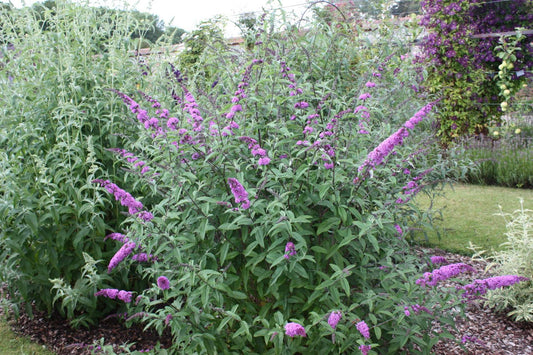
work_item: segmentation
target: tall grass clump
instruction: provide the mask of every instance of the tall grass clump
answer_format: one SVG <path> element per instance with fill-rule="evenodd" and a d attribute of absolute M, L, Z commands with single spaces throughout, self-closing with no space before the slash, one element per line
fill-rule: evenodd
<path fill-rule="evenodd" d="M 123 136 L 134 133 L 130 123 L 124 119 L 124 111 L 108 88 L 119 86 L 131 92 L 143 79 L 142 72 L 146 71 L 129 52 L 131 32 L 136 29 L 136 22 L 126 14 L 119 18 L 97 9 L 57 0 L 54 10 L 45 8 L 38 12 L 31 8 L 16 9 L 8 6 L 2 8 L 0 18 L 0 86 L 0 213 L 2 224 L 0 229 L 1 281 L 7 285 L 13 308 L 24 304 L 30 313 L 32 304 L 47 312 L 60 311 L 77 325 L 93 322 L 98 314 L 104 314 L 110 310 L 97 303 L 92 294 L 109 277 L 96 272 L 98 262 L 93 260 L 111 256 L 112 250 L 103 240 L 109 229 L 116 228 L 123 218 L 110 199 L 95 192 L 91 180 L 105 173 L 122 182 L 124 173 L 116 169 L 107 148 L 122 144 Z M 125 276 L 122 283 L 130 285 Z"/>
<path fill-rule="evenodd" d="M 428 353 L 438 340 L 451 334 L 435 332 L 434 322 L 453 326 L 460 300 L 454 291 L 436 290 L 437 282 L 474 270 L 466 264 L 438 265 L 415 255 L 404 238 L 412 197 L 442 181 L 450 172 L 449 161 L 434 155 L 431 125 L 434 100 L 416 95 L 417 84 L 407 46 L 397 45 L 393 39 L 401 29 L 384 27 L 379 31 L 390 40 L 372 44 L 373 38 L 338 23 L 311 22 L 304 35 L 297 27 L 280 21 L 276 14 L 259 17 L 252 51 L 235 52 L 219 47 L 213 52 L 208 45 L 196 65 L 209 73 L 209 82 L 202 73 L 189 72 L 185 79 L 178 65 L 163 66 L 148 94 L 113 87 L 137 123 L 138 139 L 125 139 L 124 147 L 111 147 L 130 172 L 123 185 L 108 173 L 94 174 L 93 193 L 101 200 L 112 195 L 128 217 L 106 237 L 116 252 L 112 257 L 95 256 L 95 262 L 106 265 L 106 287 L 98 289 L 91 301 L 127 306 L 127 322 L 139 322 L 162 333 L 166 330 L 172 335 L 172 353 L 239 353 L 270 354 L 293 353 Z M 128 278 L 133 286 L 125 289 L 123 278 Z"/>

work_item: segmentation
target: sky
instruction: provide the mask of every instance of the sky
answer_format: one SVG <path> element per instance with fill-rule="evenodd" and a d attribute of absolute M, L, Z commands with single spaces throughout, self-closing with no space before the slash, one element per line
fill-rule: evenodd
<path fill-rule="evenodd" d="M 155 14 L 168 25 L 172 22 L 173 26 L 182 28 L 188 31 L 194 30 L 201 21 L 207 20 L 219 14 L 226 16 L 231 21 L 237 21 L 241 13 L 256 12 L 261 12 L 262 8 L 279 8 L 281 2 L 281 7 L 287 11 L 294 11 L 301 14 L 305 10 L 306 6 L 307 0 L 275 0 L 268 4 L 268 0 L 132 0 L 128 1 L 110 0 L 90 0 L 89 4 L 96 6 L 113 6 L 119 8 L 124 8 L 125 1 L 130 6 L 139 11 Z M 34 0 L 0 0 L 0 2 L 10 2 L 17 7 L 21 7 L 22 4 L 29 5 L 38 1 Z M 228 25 L 227 33 L 231 35 L 236 30 Z"/>

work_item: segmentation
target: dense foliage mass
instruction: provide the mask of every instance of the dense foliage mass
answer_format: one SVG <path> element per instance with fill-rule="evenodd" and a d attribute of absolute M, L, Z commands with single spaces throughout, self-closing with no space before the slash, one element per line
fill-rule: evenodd
<path fill-rule="evenodd" d="M 124 135 L 132 133 L 115 98 L 107 89 L 116 85 L 133 90 L 143 77 L 140 73 L 145 70 L 128 51 L 132 31 L 136 28 L 136 21 L 130 16 L 115 18 L 102 15 L 99 10 L 59 1 L 55 10 L 38 13 L 28 8 L 13 11 L 7 7 L 0 17 L 0 80 L 2 88 L 0 95 L 1 128 L 0 133 L 0 197 L 2 272 L 2 281 L 8 283 L 12 301 L 18 304 L 25 300 L 29 312 L 31 303 L 50 312 L 54 309 L 63 310 L 60 303 L 54 303 L 55 292 L 51 292 L 52 280 L 62 278 L 74 289 L 69 295 L 70 308 L 67 315 L 83 325 L 110 310 L 98 306 L 92 298 L 99 276 L 88 284 L 79 277 L 88 272 L 81 269 L 91 257 L 97 259 L 108 256 L 111 251 L 102 239 L 108 229 L 118 225 L 123 218 L 117 209 L 109 208 L 106 200 L 94 193 L 91 180 L 105 172 L 119 181 L 124 174 L 116 169 L 106 148 L 120 144 L 122 137 L 111 133 L 120 132 Z M 88 288 L 85 294 L 78 293 L 83 286 Z"/>
<path fill-rule="evenodd" d="M 493 288 L 526 281 L 522 276 L 512 275 L 476 286 L 466 285 L 461 299 L 454 290 L 435 289 L 440 282 L 473 269 L 469 266 L 413 254 L 404 236 L 418 219 L 410 199 L 455 175 L 455 162 L 441 157 L 432 127 L 437 98 L 420 94 L 421 68 L 414 68 L 409 45 L 418 33 L 410 24 L 388 27 L 385 22 L 372 33 L 340 23 L 313 21 L 304 31 L 274 13 L 262 15 L 248 30 L 254 41 L 248 50 L 227 48 L 215 23 L 195 33 L 204 45 L 167 64 L 164 56 L 148 58 L 141 64 L 127 49 L 135 21 L 128 17 L 109 22 L 92 9 L 60 2 L 54 11 L 45 11 L 46 31 L 41 31 L 42 18 L 29 11 L 2 16 L 1 99 L 0 214 L 4 223 L 0 232 L 2 281 L 7 283 L 13 307 L 23 304 L 62 313 L 74 326 L 91 324 L 103 316 L 117 312 L 158 331 L 169 330 L 173 341 L 171 352 L 194 353 L 326 353 L 427 353 L 446 332 L 436 333 L 435 323 L 452 325 L 461 304 Z"/>
<path fill-rule="evenodd" d="M 493 34 L 509 32 L 521 27 L 529 27 L 533 20 L 533 1 L 529 0 L 506 1 L 496 0 L 483 1 L 447 0 L 426 0 L 421 3 L 424 13 L 421 24 L 430 32 L 423 42 L 424 55 L 429 61 L 429 74 L 427 85 L 430 92 L 441 95 L 442 99 L 439 106 L 438 120 L 439 124 L 438 132 L 444 142 L 448 142 L 460 136 L 485 132 L 490 121 L 500 122 L 501 115 L 509 105 L 508 100 L 525 79 L 532 76 L 533 59 L 532 34 L 524 35 L 514 42 L 514 48 L 504 47 L 512 53 L 498 55 L 499 36 Z"/>

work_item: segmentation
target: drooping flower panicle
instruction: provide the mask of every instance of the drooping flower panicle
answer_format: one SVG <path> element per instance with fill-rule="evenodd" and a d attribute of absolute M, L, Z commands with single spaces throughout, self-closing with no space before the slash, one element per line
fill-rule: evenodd
<path fill-rule="evenodd" d="M 135 199 L 132 195 L 127 192 L 108 180 L 96 179 L 91 182 L 96 183 L 105 188 L 109 193 L 113 194 L 116 200 L 120 202 L 120 204 L 128 208 L 128 212 L 132 215 L 137 215 L 138 217 L 146 222 L 151 220 L 154 216 L 150 213 L 145 211 L 141 212 L 143 208 L 143 204 L 139 201 Z"/>

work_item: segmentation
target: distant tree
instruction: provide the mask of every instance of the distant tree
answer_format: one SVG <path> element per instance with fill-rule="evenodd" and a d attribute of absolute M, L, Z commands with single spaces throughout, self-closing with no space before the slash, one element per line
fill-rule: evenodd
<path fill-rule="evenodd" d="M 172 44 L 176 44 L 184 42 L 183 41 L 183 37 L 186 33 L 187 32 L 183 29 L 178 27 L 170 26 L 166 26 L 164 32 L 165 36 L 166 34 L 170 40 Z"/>
<path fill-rule="evenodd" d="M 245 39 L 245 45 L 247 49 L 252 49 L 254 45 L 255 41 L 255 34 L 257 30 L 258 19 L 254 13 L 250 12 L 251 13 L 244 13 L 240 15 L 239 19 L 236 24 L 239 28 L 241 32 L 241 36 Z"/>
<path fill-rule="evenodd" d="M 197 69 L 197 63 L 207 47 L 210 46 L 224 46 L 225 42 L 222 27 L 223 24 L 221 18 L 216 17 L 210 20 L 202 22 L 196 29 L 186 35 L 184 39 L 185 50 L 179 54 L 180 68 L 186 72 L 186 73 Z"/>

